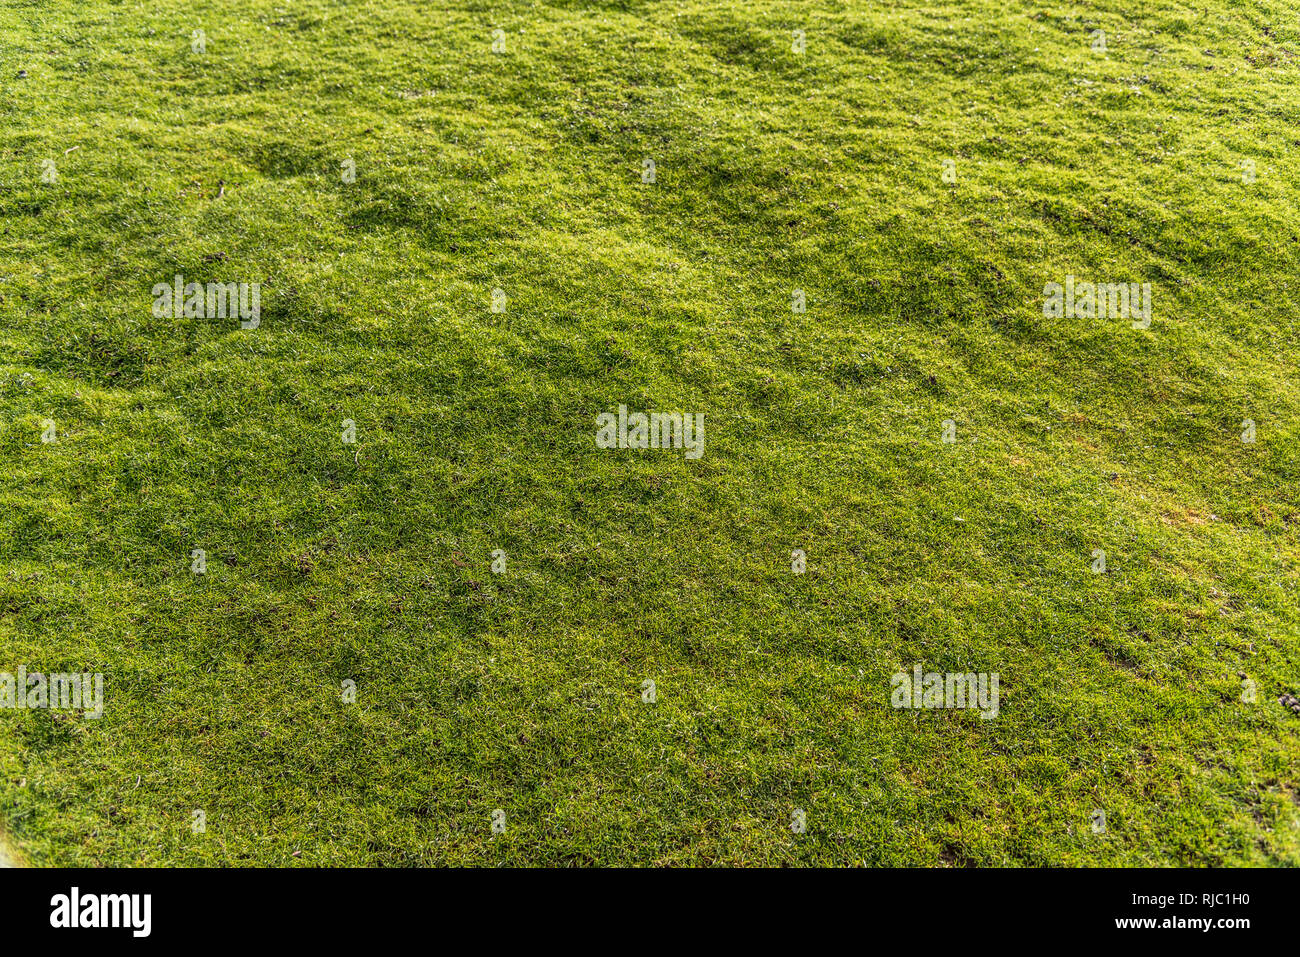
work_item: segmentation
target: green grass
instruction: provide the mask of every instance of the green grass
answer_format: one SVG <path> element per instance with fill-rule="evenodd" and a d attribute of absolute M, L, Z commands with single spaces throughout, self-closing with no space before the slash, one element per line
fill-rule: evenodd
<path fill-rule="evenodd" d="M 0 671 L 103 671 L 105 716 L 0 710 L 0 828 L 33 865 L 940 865 L 1300 864 L 1300 720 L 1276 700 L 1300 685 L 1297 315 L 1300 20 L 1293 5 L 1271 0 L 1046 5 L 996 2 L 430 2 L 9 0 L 0 15 Z M 705 455 L 595 448 L 595 416 L 618 407 L 705 413 Z M 926 670 L 1000 673 L 1001 714 L 891 708 L 890 675 L 920 662 Z M 151 287 L 179 272 L 189 280 L 262 282 L 262 322 L 153 317 Z M 1043 316 L 1043 285 L 1066 277 L 1153 284 L 1153 323 Z M 207 550 L 207 574 L 190 573 L 191 549 Z M 1260 691 L 1243 702 L 1241 671 Z"/>

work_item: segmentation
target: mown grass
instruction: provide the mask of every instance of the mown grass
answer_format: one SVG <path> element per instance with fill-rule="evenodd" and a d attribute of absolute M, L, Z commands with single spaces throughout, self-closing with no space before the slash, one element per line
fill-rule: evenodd
<path fill-rule="evenodd" d="M 10 2 L 0 12 L 0 454 L 0 670 L 103 671 L 105 717 L 0 710 L 0 823 L 32 864 L 748 864 L 990 865 L 1293 864 L 1300 862 L 1300 720 L 1276 701 L 1300 684 L 1297 602 L 1297 43 L 1295 8 L 1277 1 L 1130 4 L 559 2 Z M 705 413 L 705 456 L 595 448 L 595 415 L 619 406 Z M 919 662 L 928 670 L 999 673 L 1001 714 L 892 709 L 889 675 Z M 153 318 L 150 287 L 179 273 L 189 280 L 262 282 L 262 322 Z M 1043 286 L 1066 276 L 1154 285 L 1152 325 L 1043 315 Z M 190 573 L 191 549 L 207 550 L 208 574 Z M 807 574 L 791 574 L 791 550 L 807 551 Z"/>

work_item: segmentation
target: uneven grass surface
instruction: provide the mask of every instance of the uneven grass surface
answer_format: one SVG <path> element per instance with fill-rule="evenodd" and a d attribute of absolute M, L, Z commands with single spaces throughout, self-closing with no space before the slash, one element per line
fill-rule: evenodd
<path fill-rule="evenodd" d="M 105 714 L 0 710 L 0 829 L 37 865 L 1087 865 L 1300 863 L 1300 719 L 1276 700 L 1300 685 L 1297 314 L 1300 218 L 1300 16 L 1278 0 L 1067 4 L 1008 2 L 421 2 L 7 0 L 0 21 L 0 670 L 104 672 Z M 706 453 L 597 449 L 595 416 L 618 407 L 704 413 Z M 262 321 L 153 317 L 151 287 L 179 273 L 189 281 L 262 282 Z M 1000 714 L 891 708 L 891 673 L 998 672 Z M 1043 316 L 1044 285 L 1066 278 L 1153 284 L 1153 322 Z"/>

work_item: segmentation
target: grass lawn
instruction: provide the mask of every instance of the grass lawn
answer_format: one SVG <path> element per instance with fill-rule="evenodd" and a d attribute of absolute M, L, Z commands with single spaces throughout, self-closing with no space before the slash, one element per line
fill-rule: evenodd
<path fill-rule="evenodd" d="M 1300 377 L 1297 366 L 1300 271 L 1300 18 L 1281 0 L 1056 4 L 969 0 L 946 2 L 237 0 L 8 0 L 0 15 L 0 671 L 103 673 L 103 712 L 0 708 L 0 832 L 31 865 L 1300 865 L 1300 717 L 1278 701 L 1300 687 Z M 619 408 L 704 415 L 704 451 L 598 447 L 597 416 Z M 998 675 L 999 711 L 893 707 L 892 675 L 922 671 Z M 260 284 L 259 321 L 158 311 L 154 288 L 183 282 Z M 1065 282 L 1150 283 L 1150 328 L 1126 318 L 1044 308 Z"/>

